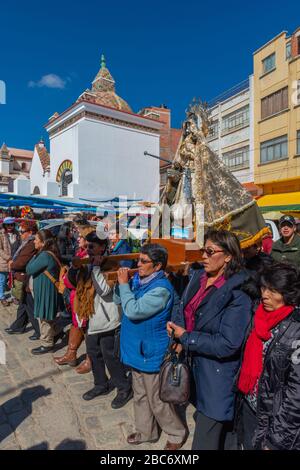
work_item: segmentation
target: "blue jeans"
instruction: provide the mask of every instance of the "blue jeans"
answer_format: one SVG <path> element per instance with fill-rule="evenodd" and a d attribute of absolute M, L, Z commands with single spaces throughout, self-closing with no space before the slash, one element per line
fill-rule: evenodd
<path fill-rule="evenodd" d="M 1 300 L 5 299 L 5 290 L 6 286 L 7 278 L 8 273 L 6 272 L 0 272 L 0 300 Z"/>

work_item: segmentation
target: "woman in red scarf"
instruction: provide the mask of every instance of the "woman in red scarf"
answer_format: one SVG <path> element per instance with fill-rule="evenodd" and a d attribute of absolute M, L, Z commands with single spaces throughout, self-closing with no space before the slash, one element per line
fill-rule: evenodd
<path fill-rule="evenodd" d="M 274 263 L 272 267 L 265 269 L 260 278 L 261 301 L 255 313 L 253 321 L 253 327 L 246 343 L 243 360 L 238 381 L 238 389 L 242 392 L 243 396 L 239 417 L 238 435 L 240 444 L 244 449 L 274 449 L 283 450 L 300 449 L 300 349 L 300 309 L 296 306 L 300 305 L 300 274 L 296 267 L 283 263 Z"/>

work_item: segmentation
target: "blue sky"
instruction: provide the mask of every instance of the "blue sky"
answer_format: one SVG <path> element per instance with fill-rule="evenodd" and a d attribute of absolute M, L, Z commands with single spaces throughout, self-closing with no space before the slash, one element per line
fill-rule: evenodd
<path fill-rule="evenodd" d="M 145 106 L 165 104 L 172 109 L 172 127 L 180 127 L 185 115 L 185 109 L 194 96 L 208 100 L 245 79 L 252 71 L 252 52 L 283 30 L 292 33 L 300 24 L 300 12 L 299 1 L 291 0 L 287 2 L 265 0 L 248 2 L 238 1 L 196 1 L 134 0 L 120 1 L 84 0 L 40 2 L 32 0 L 22 1 L 11 0 L 1 3 L 0 10 L 1 25 L 0 32 L 0 79 L 6 83 L 6 105 L 0 105 L 0 146 L 4 140 L 8 146 L 31 149 L 41 136 L 48 138 L 43 126 L 54 112 L 61 112 L 71 105 L 84 90 L 89 87 L 99 69 L 101 53 L 105 54 L 108 68 L 116 81 L 117 93 L 127 101 L 135 112 Z"/>

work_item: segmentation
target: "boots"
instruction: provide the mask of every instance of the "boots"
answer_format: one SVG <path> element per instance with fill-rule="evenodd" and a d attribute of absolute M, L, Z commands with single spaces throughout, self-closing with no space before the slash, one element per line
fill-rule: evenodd
<path fill-rule="evenodd" d="M 86 359 L 76 368 L 76 372 L 79 374 L 84 374 L 90 372 L 92 368 L 91 365 L 91 361 L 88 355 L 86 355 Z"/>
<path fill-rule="evenodd" d="M 68 348 L 64 356 L 60 357 L 54 357 L 55 362 L 59 365 L 69 365 L 73 367 L 77 365 L 77 351 L 79 348 L 84 338 L 84 334 L 80 328 L 75 328 L 72 324 L 72 326 L 69 333 Z"/>

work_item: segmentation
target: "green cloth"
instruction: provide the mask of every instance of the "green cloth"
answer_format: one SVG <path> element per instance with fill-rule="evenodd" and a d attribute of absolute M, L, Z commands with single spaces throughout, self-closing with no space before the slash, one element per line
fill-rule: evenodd
<path fill-rule="evenodd" d="M 277 261 L 287 261 L 292 263 L 300 267 L 300 236 L 296 233 L 294 237 L 290 244 L 284 244 L 282 238 L 276 241 L 273 245 L 271 254 L 273 258 Z"/>
<path fill-rule="evenodd" d="M 52 320 L 56 317 L 58 309 L 58 292 L 55 286 L 47 277 L 44 273 L 46 269 L 49 273 L 57 279 L 59 278 L 59 271 L 60 269 L 53 257 L 47 253 L 42 251 L 31 259 L 26 268 L 26 273 L 33 277 L 34 305 L 34 317 L 46 320 Z"/>

